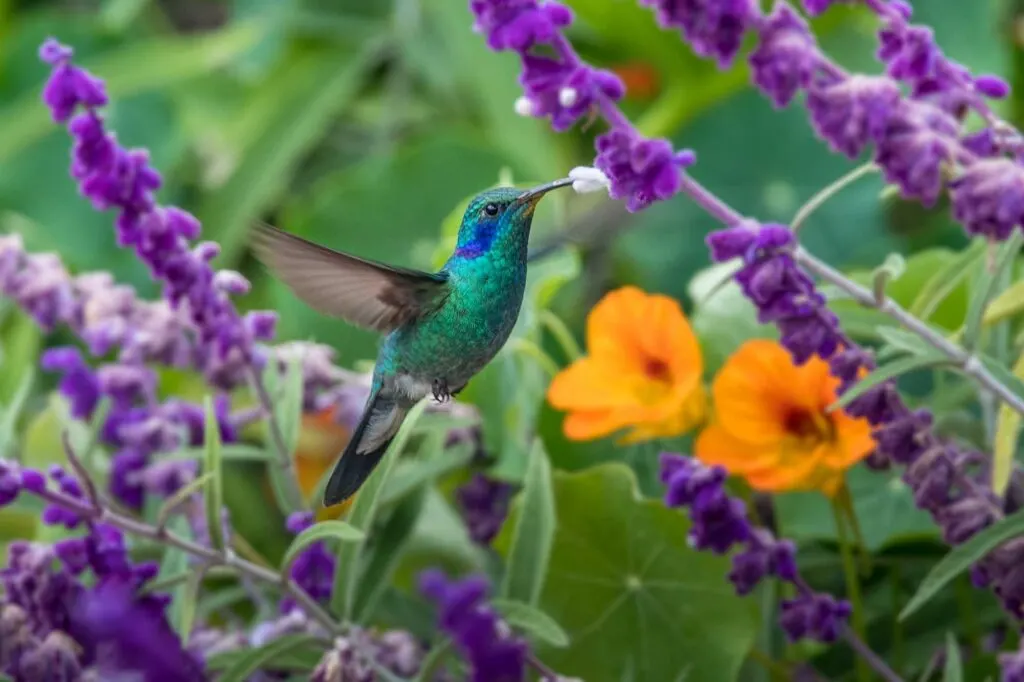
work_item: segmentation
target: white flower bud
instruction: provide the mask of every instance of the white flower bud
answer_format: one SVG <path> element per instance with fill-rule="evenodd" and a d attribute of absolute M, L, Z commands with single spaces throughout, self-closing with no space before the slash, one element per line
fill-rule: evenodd
<path fill-rule="evenodd" d="M 588 193 L 598 191 L 602 189 L 607 191 L 610 186 L 610 182 L 607 176 L 600 170 L 594 167 L 582 166 L 572 169 L 567 176 L 574 180 L 572 187 L 578 193 Z"/>
<path fill-rule="evenodd" d="M 527 97 L 521 96 L 515 100 L 514 109 L 517 114 L 521 116 L 528 117 L 533 116 L 533 104 Z"/>
<path fill-rule="evenodd" d="M 579 92 L 574 88 L 568 87 L 564 87 L 559 90 L 558 97 L 559 103 L 561 106 L 566 108 L 571 107 L 576 104 L 579 98 Z"/>

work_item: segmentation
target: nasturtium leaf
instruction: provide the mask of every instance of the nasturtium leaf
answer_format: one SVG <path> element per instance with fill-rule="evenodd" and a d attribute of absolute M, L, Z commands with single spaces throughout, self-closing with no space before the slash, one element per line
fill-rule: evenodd
<path fill-rule="evenodd" d="M 847 473 L 847 483 L 863 541 L 869 551 L 877 551 L 898 540 L 921 537 L 930 538 L 937 537 L 937 531 L 928 514 L 916 507 L 912 492 L 901 479 L 898 471 L 875 472 L 862 465 L 857 465 Z M 775 507 L 781 530 L 787 537 L 797 540 L 835 540 L 837 536 L 829 501 L 822 495 L 812 492 L 795 492 L 775 495 Z"/>
<path fill-rule="evenodd" d="M 1024 511 L 1018 511 L 979 532 L 964 543 L 951 549 L 949 553 L 933 567 L 919 585 L 917 591 L 905 606 L 899 615 L 899 620 L 904 620 L 915 612 L 944 587 L 991 551 L 1010 539 L 1024 534 Z"/>
<path fill-rule="evenodd" d="M 519 512 L 514 523 L 509 547 L 505 577 L 501 590 L 502 596 L 508 599 L 517 600 L 534 607 L 537 604 L 548 568 L 557 522 L 553 495 L 551 467 L 542 442 L 537 438 L 531 451 L 523 489 L 516 504 Z"/>
<path fill-rule="evenodd" d="M 500 599 L 495 599 L 490 603 L 508 625 L 521 630 L 532 636 L 536 637 L 553 646 L 564 647 L 569 644 L 569 637 L 557 622 L 541 610 L 519 601 Z"/>
<path fill-rule="evenodd" d="M 757 628 L 757 602 L 736 597 L 727 579 L 729 560 L 689 548 L 687 537 L 690 523 L 684 513 L 667 508 L 658 500 L 643 500 L 638 494 L 634 476 L 627 466 L 612 462 L 577 473 L 555 472 L 553 480 L 558 526 L 539 608 L 563 627 L 571 642 L 565 649 L 539 644 L 538 656 L 561 674 L 594 682 L 661 682 L 684 679 L 690 682 L 729 682 L 736 679 L 742 662 L 752 646 Z M 521 509 L 516 507 L 495 546 L 507 555 L 510 537 Z"/>
<path fill-rule="evenodd" d="M 425 399 L 418 402 L 409 412 L 404 422 L 378 465 L 356 494 L 348 517 L 350 525 L 364 533 L 368 533 L 372 527 L 387 480 L 401 451 L 405 448 L 411 434 L 427 403 Z M 350 618 L 355 606 L 357 586 L 359 582 L 359 564 L 365 543 L 342 543 L 338 550 L 331 605 L 333 615 L 346 619 Z"/>

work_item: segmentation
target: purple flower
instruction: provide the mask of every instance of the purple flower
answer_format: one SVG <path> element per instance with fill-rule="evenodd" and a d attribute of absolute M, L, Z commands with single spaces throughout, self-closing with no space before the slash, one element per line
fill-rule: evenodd
<path fill-rule="evenodd" d="M 695 163 L 695 156 L 688 149 L 676 154 L 668 140 L 644 140 L 634 130 L 617 128 L 599 136 L 596 142 L 598 153 L 595 164 L 611 181 L 610 197 L 617 199 L 626 199 L 628 211 L 640 211 L 655 201 L 671 198 L 681 186 L 680 170 Z"/>
<path fill-rule="evenodd" d="M 900 91 L 898 86 L 891 78 L 857 75 L 842 79 L 829 78 L 810 86 L 806 102 L 814 130 L 833 150 L 855 159 L 869 143 L 880 141 L 887 130 L 889 120 L 900 101 Z"/>
<path fill-rule="evenodd" d="M 621 98 L 624 94 L 624 86 L 621 80 L 611 72 L 597 69 L 572 61 L 526 54 L 522 58 L 524 68 L 520 80 L 525 92 L 525 104 L 523 113 L 536 117 L 549 117 L 554 131 L 566 131 L 596 107 L 601 98 L 613 101 Z"/>
<path fill-rule="evenodd" d="M 333 646 L 326 651 L 310 678 L 314 682 L 376 682 L 379 678 L 372 663 L 382 666 L 395 675 L 405 678 L 413 678 L 421 667 L 424 654 L 423 647 L 407 632 L 396 630 L 387 631 L 379 636 L 355 627 L 347 636 L 335 639 Z"/>
<path fill-rule="evenodd" d="M 921 102 L 903 102 L 890 116 L 884 133 L 879 140 L 875 160 L 881 167 L 886 180 L 899 186 L 904 197 L 918 199 L 922 204 L 929 207 L 934 205 L 943 186 L 943 167 L 954 160 L 959 130 L 959 126 L 955 119 L 940 108 Z"/>
<path fill-rule="evenodd" d="M 330 599 L 333 590 L 336 561 L 334 553 L 330 552 L 323 542 L 315 542 L 300 553 L 291 567 L 290 574 L 299 586 L 317 601 L 326 601 Z M 295 512 L 289 516 L 286 522 L 288 531 L 297 534 L 314 525 L 313 513 L 309 512 Z M 291 599 L 284 599 L 281 605 L 282 612 L 286 613 L 293 609 L 295 605 Z"/>
<path fill-rule="evenodd" d="M 806 594 L 792 599 L 782 600 L 781 605 L 780 623 L 789 641 L 796 641 L 805 638 L 810 638 L 823 642 L 834 642 L 840 635 L 851 612 L 849 603 L 826 594 Z"/>
<path fill-rule="evenodd" d="M 102 82 L 87 72 L 69 63 L 73 51 L 61 45 L 51 38 L 46 40 L 40 49 L 40 58 L 45 62 L 55 67 L 51 77 L 43 91 L 43 99 L 50 108 L 54 122 L 65 123 L 78 107 L 101 107 L 107 103 L 107 96 Z"/>
<path fill-rule="evenodd" d="M 477 472 L 468 482 L 458 488 L 456 496 L 462 517 L 467 526 L 470 538 L 478 544 L 487 546 L 499 532 L 505 520 L 515 488 L 510 484 L 487 476 Z"/>
<path fill-rule="evenodd" d="M 808 637 L 823 641 L 833 641 L 842 628 L 850 612 L 848 603 L 813 593 L 799 575 L 795 560 L 795 547 L 792 542 L 775 538 L 767 529 L 752 527 L 747 517 L 745 505 L 725 492 L 724 483 L 727 474 L 721 466 L 707 467 L 696 459 L 663 452 L 660 457 L 661 479 L 666 485 L 665 504 L 669 507 L 686 507 L 691 521 L 690 542 L 697 549 L 709 549 L 718 554 L 739 547 L 743 549 L 733 555 L 729 578 L 740 595 L 749 594 L 764 578 L 775 577 L 795 585 L 801 593 L 797 598 L 782 604 L 781 625 L 793 640 Z"/>
<path fill-rule="evenodd" d="M 698 55 L 716 59 L 721 68 L 726 68 L 731 64 L 741 46 L 744 34 L 759 15 L 757 4 L 754 0 L 640 0 L 642 5 L 655 8 L 659 24 L 664 28 L 679 28 Z"/>
<path fill-rule="evenodd" d="M 475 17 L 474 30 L 486 35 L 488 45 L 495 50 L 513 50 L 522 53 L 539 43 L 550 43 L 559 33 L 559 29 L 570 24 L 573 18 L 570 10 L 562 4 L 549 0 L 470 0 L 470 8 Z"/>
<path fill-rule="evenodd" d="M 823 13 L 834 4 L 849 3 L 854 0 L 803 0 L 803 4 L 808 14 L 812 16 L 816 16 Z"/>
<path fill-rule="evenodd" d="M 440 612 L 439 624 L 452 638 L 471 666 L 470 682 L 520 682 L 524 679 L 527 649 L 526 643 L 513 635 L 486 602 L 488 588 L 486 580 L 480 577 L 471 577 L 459 582 L 449 582 L 440 571 L 428 570 L 420 575 L 420 591 L 438 605 Z"/>
<path fill-rule="evenodd" d="M 780 108 L 788 105 L 798 91 L 809 86 L 812 78 L 821 61 L 821 56 L 807 23 L 788 5 L 780 3 L 772 14 L 762 22 L 758 29 L 759 43 L 748 59 L 752 70 L 753 82 L 769 97 L 775 106 Z"/>
<path fill-rule="evenodd" d="M 1024 221 L 1024 168 L 1009 158 L 980 160 L 966 167 L 962 175 L 949 184 L 954 218 L 963 224 L 968 234 L 985 236 L 990 239 L 1002 241 L 1008 238 L 1013 230 L 1021 226 Z"/>

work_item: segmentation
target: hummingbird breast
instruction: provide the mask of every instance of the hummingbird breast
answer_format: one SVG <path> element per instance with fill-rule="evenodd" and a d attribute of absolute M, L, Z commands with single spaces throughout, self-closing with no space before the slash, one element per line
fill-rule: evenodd
<path fill-rule="evenodd" d="M 508 339 L 515 324 L 522 304 L 526 279 L 525 264 L 508 268 L 496 267 L 486 256 L 464 263 L 450 271 L 450 294 L 437 310 L 415 322 L 393 332 L 386 340 L 380 357 L 391 367 L 379 369 L 389 370 L 413 391 L 427 393 L 433 379 L 443 379 L 451 390 L 459 390 L 495 356 Z"/>

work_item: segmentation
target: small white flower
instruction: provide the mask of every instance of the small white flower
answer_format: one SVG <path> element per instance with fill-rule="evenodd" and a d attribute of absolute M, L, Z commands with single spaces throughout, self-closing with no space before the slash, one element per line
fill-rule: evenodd
<path fill-rule="evenodd" d="M 588 193 L 598 191 L 602 189 L 607 191 L 610 186 L 610 182 L 607 176 L 600 170 L 594 167 L 582 166 L 572 169 L 567 176 L 574 180 L 572 187 L 578 193 Z"/>
<path fill-rule="evenodd" d="M 515 100 L 514 109 L 517 114 L 521 116 L 528 117 L 533 116 L 533 103 L 526 96 L 521 96 Z"/>
<path fill-rule="evenodd" d="M 574 88 L 568 87 L 564 87 L 559 90 L 558 97 L 559 103 L 561 106 L 566 108 L 571 107 L 579 100 L 579 92 Z"/>
<path fill-rule="evenodd" d="M 214 286 L 219 290 L 230 295 L 244 295 L 250 290 L 250 282 L 242 275 L 236 271 L 224 269 L 216 272 L 214 276 Z"/>

